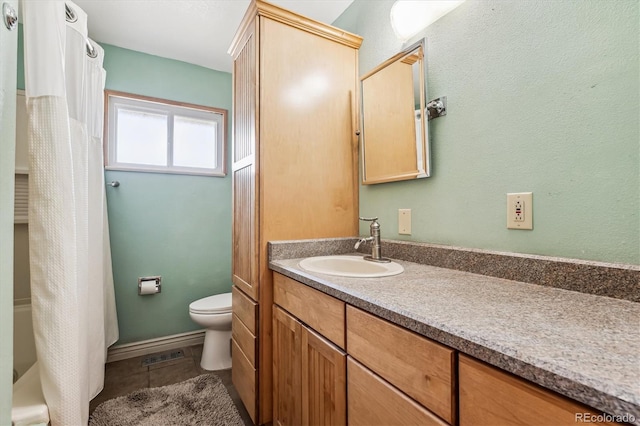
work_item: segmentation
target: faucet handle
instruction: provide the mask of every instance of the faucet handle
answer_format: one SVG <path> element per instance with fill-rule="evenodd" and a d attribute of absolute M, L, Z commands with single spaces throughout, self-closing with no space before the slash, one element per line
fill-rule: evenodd
<path fill-rule="evenodd" d="M 369 221 L 374 222 L 378 220 L 378 217 L 371 218 L 359 217 L 360 220 L 365 221 Z"/>
<path fill-rule="evenodd" d="M 370 232 L 372 236 L 377 235 L 379 236 L 380 230 L 380 224 L 376 221 L 378 221 L 378 217 L 368 218 L 363 217 L 359 217 L 359 219 L 363 221 L 367 221 L 371 222 L 370 227 Z"/>

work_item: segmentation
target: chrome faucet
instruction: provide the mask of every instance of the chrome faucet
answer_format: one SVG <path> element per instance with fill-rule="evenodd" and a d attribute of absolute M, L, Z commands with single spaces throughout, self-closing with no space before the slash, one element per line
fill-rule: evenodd
<path fill-rule="evenodd" d="M 387 263 L 390 262 L 390 259 L 382 257 L 381 252 L 380 229 L 380 224 L 377 222 L 378 218 L 368 218 L 360 217 L 359 219 L 363 221 L 371 221 L 370 230 L 371 237 L 361 238 L 355 243 L 354 249 L 358 249 L 362 243 L 372 241 L 372 254 L 369 256 L 364 256 L 364 259 L 375 262 Z"/>

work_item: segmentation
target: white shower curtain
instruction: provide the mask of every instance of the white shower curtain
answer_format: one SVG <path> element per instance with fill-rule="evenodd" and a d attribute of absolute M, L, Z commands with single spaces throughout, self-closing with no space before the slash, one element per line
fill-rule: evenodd
<path fill-rule="evenodd" d="M 109 242 L 102 154 L 103 100 L 105 72 L 102 67 L 103 51 L 96 43 L 88 40 L 86 14 L 70 1 L 44 0 L 23 0 L 25 79 L 29 128 L 29 230 L 32 310 L 37 353 L 44 396 L 48 406 L 52 425 L 87 425 L 89 400 L 102 390 L 107 348 L 117 340 L 118 334 Z M 65 11 L 65 2 L 75 13 L 76 19 L 67 20 Z M 87 41 L 92 45 L 96 58 L 87 55 Z"/>

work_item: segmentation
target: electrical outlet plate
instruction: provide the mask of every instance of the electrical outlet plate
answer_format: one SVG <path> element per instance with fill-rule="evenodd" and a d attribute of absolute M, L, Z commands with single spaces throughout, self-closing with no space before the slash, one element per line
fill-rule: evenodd
<path fill-rule="evenodd" d="M 411 235 L 411 209 L 398 209 L 398 224 L 399 226 L 398 233 L 404 235 Z"/>
<path fill-rule="evenodd" d="M 507 228 L 512 229 L 533 230 L 533 217 L 532 192 L 528 192 L 526 193 L 507 193 Z"/>

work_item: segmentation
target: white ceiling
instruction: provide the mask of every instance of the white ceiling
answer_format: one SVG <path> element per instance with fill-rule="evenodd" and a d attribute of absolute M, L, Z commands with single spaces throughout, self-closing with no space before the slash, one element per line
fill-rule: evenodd
<path fill-rule="evenodd" d="M 74 0 L 88 15 L 89 36 L 96 41 L 167 58 L 174 59 L 222 71 L 231 72 L 232 60 L 226 52 L 250 2 L 249 0 Z M 271 3 L 330 25 L 354 0 L 271 0 Z"/>

